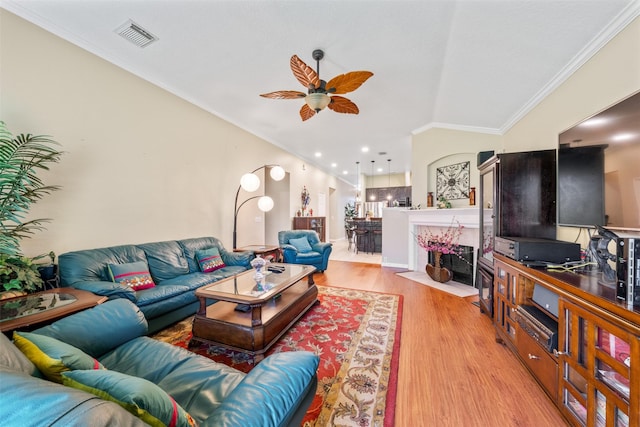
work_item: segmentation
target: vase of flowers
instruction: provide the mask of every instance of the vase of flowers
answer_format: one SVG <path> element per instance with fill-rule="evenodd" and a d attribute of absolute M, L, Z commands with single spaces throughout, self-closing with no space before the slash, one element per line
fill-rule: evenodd
<path fill-rule="evenodd" d="M 460 236 L 464 227 L 458 223 L 454 226 L 454 218 L 449 227 L 438 233 L 434 233 L 427 227 L 427 231 L 416 236 L 417 244 L 427 251 L 433 253 L 433 264 L 427 264 L 426 269 L 427 274 L 434 280 L 441 283 L 448 282 L 452 277 L 452 272 L 446 268 L 441 267 L 441 258 L 443 254 L 451 254 L 460 256 L 462 250 L 458 244 Z"/>
<path fill-rule="evenodd" d="M 256 282 L 261 283 L 265 276 L 263 269 L 267 264 L 269 262 L 265 259 L 260 257 L 258 254 L 249 264 L 254 268 L 255 272 L 253 277 Z"/>

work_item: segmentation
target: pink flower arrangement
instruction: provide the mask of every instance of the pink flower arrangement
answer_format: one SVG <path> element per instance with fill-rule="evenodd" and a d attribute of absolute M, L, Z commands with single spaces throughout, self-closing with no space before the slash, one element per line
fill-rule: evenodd
<path fill-rule="evenodd" d="M 433 233 L 427 226 L 427 231 L 416 236 L 416 238 L 418 245 L 427 251 L 435 252 L 439 252 L 443 254 L 452 254 L 460 256 L 462 249 L 458 244 L 464 226 L 454 219 L 449 227 L 439 233 Z M 454 226 L 454 220 L 458 226 Z"/>

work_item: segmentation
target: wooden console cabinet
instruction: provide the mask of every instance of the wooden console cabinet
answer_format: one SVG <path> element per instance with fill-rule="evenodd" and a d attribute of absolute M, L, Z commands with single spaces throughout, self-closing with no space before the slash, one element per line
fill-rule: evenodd
<path fill-rule="evenodd" d="M 294 217 L 292 226 L 294 230 L 313 230 L 317 232 L 321 242 L 325 242 L 325 217 L 306 217 L 303 216 L 299 217 Z"/>
<path fill-rule="evenodd" d="M 570 424 L 575 426 L 640 427 L 640 309 L 615 301 L 616 288 L 600 283 L 598 273 L 586 275 L 567 272 L 552 272 L 542 269 L 529 268 L 508 258 L 495 253 L 494 273 L 494 318 L 498 339 L 515 353 L 554 402 Z M 557 335 L 557 350 L 551 351 L 529 330 L 518 321 L 518 312 L 524 306 L 533 305 L 532 294 L 536 284 L 558 296 Z"/>

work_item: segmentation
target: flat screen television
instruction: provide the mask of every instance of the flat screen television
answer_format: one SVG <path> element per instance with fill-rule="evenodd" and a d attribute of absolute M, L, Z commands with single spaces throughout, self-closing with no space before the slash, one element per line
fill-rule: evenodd
<path fill-rule="evenodd" d="M 600 225 L 612 229 L 640 231 L 640 91 L 561 133 L 559 137 L 558 164 L 558 224 L 564 226 L 589 227 Z"/>

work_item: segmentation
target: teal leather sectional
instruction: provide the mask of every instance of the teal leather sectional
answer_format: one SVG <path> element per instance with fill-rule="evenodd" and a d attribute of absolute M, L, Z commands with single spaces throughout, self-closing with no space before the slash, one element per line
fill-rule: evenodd
<path fill-rule="evenodd" d="M 202 237 L 189 239 L 110 247 L 75 251 L 62 254 L 58 258 L 61 286 L 86 290 L 111 299 L 125 298 L 138 306 L 148 322 L 148 330 L 150 334 L 160 330 L 195 313 L 199 304 L 194 292 L 200 287 L 233 275 L 251 268 L 250 262 L 254 257 L 253 252 L 237 252 L 227 251 L 220 240 L 214 237 Z M 156 287 L 135 291 L 131 287 L 113 282 L 108 269 L 109 264 L 124 264 L 145 261 Z M 217 248 L 225 266 L 210 273 L 202 272 L 196 258 L 196 251 Z"/>
<path fill-rule="evenodd" d="M 247 374 L 175 346 L 147 337 L 147 321 L 139 308 L 126 299 L 116 299 L 67 317 L 30 333 L 32 342 L 52 340 L 57 348 L 47 348 L 48 354 L 59 350 L 68 356 L 59 356 L 68 370 L 62 370 L 63 384 L 43 377 L 51 358 L 33 359 L 41 371 L 4 334 L 0 334 L 0 424 L 10 426 L 141 426 L 148 425 L 141 420 L 150 413 L 158 416 L 159 396 L 174 404 L 168 406 L 170 416 L 179 412 L 181 416 L 176 425 L 183 425 L 185 417 L 203 427 L 259 427 L 299 425 L 316 392 L 318 357 L 310 352 L 283 352 L 266 357 Z M 123 392 L 128 396 L 137 393 L 136 402 L 145 401 L 151 409 L 146 413 L 134 408 L 135 417 L 130 409 L 110 399 L 122 387 L 117 381 L 123 379 L 147 385 L 136 391 L 127 387 Z M 95 377 L 108 381 L 93 383 L 91 393 L 65 381 L 69 378 L 85 379 Z M 94 360 L 89 369 L 73 366 L 74 360 L 70 353 Z M 94 393 L 96 389 L 108 395 Z"/>

